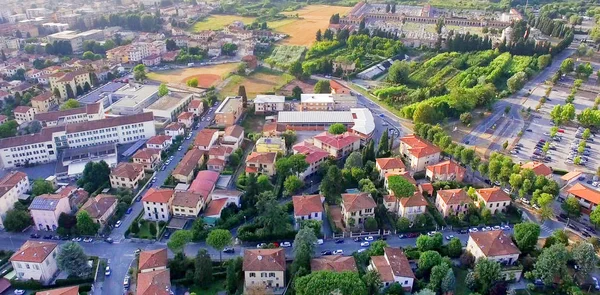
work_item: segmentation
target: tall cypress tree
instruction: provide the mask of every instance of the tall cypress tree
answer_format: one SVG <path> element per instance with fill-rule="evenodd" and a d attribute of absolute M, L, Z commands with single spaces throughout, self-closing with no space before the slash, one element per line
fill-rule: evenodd
<path fill-rule="evenodd" d="M 73 98 L 75 98 L 75 96 L 72 88 L 70 84 L 67 84 L 66 87 L 66 91 L 67 97 L 68 99 Z"/>
<path fill-rule="evenodd" d="M 387 128 L 383 133 L 380 139 L 377 155 L 380 157 L 383 156 L 387 156 L 389 152 L 389 136 Z"/>
<path fill-rule="evenodd" d="M 247 97 L 245 87 L 244 85 L 240 85 L 238 89 L 238 96 L 241 96 L 242 98 L 242 102 L 243 108 L 246 108 L 247 106 Z"/>

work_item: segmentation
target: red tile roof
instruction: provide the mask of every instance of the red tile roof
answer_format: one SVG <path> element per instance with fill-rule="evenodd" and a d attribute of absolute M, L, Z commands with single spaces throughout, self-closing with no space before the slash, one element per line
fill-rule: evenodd
<path fill-rule="evenodd" d="M 112 195 L 104 194 L 100 194 L 92 198 L 89 198 L 85 204 L 80 209 L 87 211 L 90 217 L 98 219 L 108 212 L 111 207 L 117 203 L 117 197 Z"/>
<path fill-rule="evenodd" d="M 511 199 L 509 195 L 498 187 L 495 187 L 491 188 L 477 189 L 476 191 L 481 198 L 486 202 L 494 202 L 511 201 Z"/>
<path fill-rule="evenodd" d="M 199 107 L 203 105 L 203 100 L 192 100 L 189 105 L 188 108 L 192 108 L 196 109 L 201 108 Z"/>
<path fill-rule="evenodd" d="M 457 163 L 453 161 L 449 160 L 432 165 L 430 165 L 426 167 L 427 171 L 431 171 L 434 175 L 445 175 L 449 174 L 462 175 L 466 172 L 466 169 L 461 166 Z"/>
<path fill-rule="evenodd" d="M 150 188 L 143 197 L 142 201 L 148 202 L 167 203 L 169 202 L 174 195 L 174 190 L 170 189 L 162 189 Z"/>
<path fill-rule="evenodd" d="M 324 256 L 312 259 L 310 263 L 312 272 L 319 271 L 324 271 L 324 270 L 336 272 L 341 272 L 345 271 L 358 272 L 356 262 L 353 256 L 333 255 L 329 256 Z"/>
<path fill-rule="evenodd" d="M 314 140 L 317 140 L 329 146 L 333 147 L 337 149 L 341 149 L 361 140 L 359 136 L 346 132 L 343 134 L 337 135 L 331 134 L 327 132 L 324 132 L 314 137 Z"/>
<path fill-rule="evenodd" d="M 217 158 L 212 158 L 207 161 L 207 166 L 216 167 L 224 167 L 225 165 L 225 161 Z M 246 172 L 248 169 L 253 167 L 246 167 Z M 259 170 L 255 169 L 257 170 L 251 173 L 255 173 Z"/>
<path fill-rule="evenodd" d="M 438 147 L 423 139 L 413 134 L 403 137 L 399 140 L 409 146 L 408 150 L 414 157 L 420 158 L 442 152 Z"/>
<path fill-rule="evenodd" d="M 45 92 L 36 96 L 31 99 L 33 101 L 37 101 L 42 102 L 51 99 L 53 96 L 54 95 L 50 92 Z"/>
<path fill-rule="evenodd" d="M 406 169 L 405 165 L 400 158 L 378 158 L 377 157 L 376 162 L 379 167 L 384 170 L 401 169 Z"/>
<path fill-rule="evenodd" d="M 421 192 L 426 192 L 430 194 L 428 195 L 432 195 L 434 190 L 433 185 L 431 183 L 427 182 L 428 183 L 423 183 L 419 184 L 419 186 L 421 190 Z"/>
<path fill-rule="evenodd" d="M 415 278 L 415 276 L 405 255 L 401 249 L 389 247 L 384 247 L 384 255 L 387 259 L 391 268 L 393 274 L 398 277 L 402 277 Z"/>
<path fill-rule="evenodd" d="M 144 167 L 142 164 L 125 162 L 120 162 L 117 166 L 111 169 L 110 175 L 116 177 L 121 178 L 125 178 L 131 180 L 135 179 L 144 172 Z"/>
<path fill-rule="evenodd" d="M 173 122 L 171 123 L 165 127 L 165 130 L 174 131 L 178 131 L 184 127 L 179 123 L 177 122 Z"/>
<path fill-rule="evenodd" d="M 26 106 L 18 106 L 14 109 L 14 113 L 25 113 L 29 111 L 29 110 L 33 108 L 32 107 Z"/>
<path fill-rule="evenodd" d="M 278 249 L 246 249 L 244 252 L 243 271 L 286 271 L 285 250 L 280 248 Z"/>
<path fill-rule="evenodd" d="M 463 189 L 450 189 L 446 190 L 438 190 L 437 193 L 439 198 L 447 205 L 457 205 L 470 203 L 474 202 L 472 200 Z"/>
<path fill-rule="evenodd" d="M 276 163 L 275 162 L 277 156 L 277 153 L 273 152 L 253 152 L 247 157 L 246 162 L 249 163 L 270 164 Z"/>
<path fill-rule="evenodd" d="M 152 157 L 156 155 L 160 157 L 160 151 L 159 149 L 145 148 L 144 149 L 138 150 L 132 157 L 132 158 L 137 159 L 142 159 L 147 160 L 152 159 Z"/>
<path fill-rule="evenodd" d="M 312 213 L 318 212 L 323 213 L 323 207 L 321 199 L 323 197 L 320 195 L 298 195 L 293 197 L 294 216 L 301 216 L 312 215 Z"/>
<path fill-rule="evenodd" d="M 181 120 L 187 120 L 191 119 L 194 115 L 194 113 L 190 112 L 182 112 L 179 116 L 178 114 L 178 119 Z"/>
<path fill-rule="evenodd" d="M 0 180 L 0 196 L 2 196 L 7 192 L 14 187 L 20 182 L 25 179 L 28 178 L 26 174 L 22 172 L 18 171 L 13 171 L 3 176 Z"/>
<path fill-rule="evenodd" d="M 236 125 L 232 125 L 232 126 L 227 127 L 224 132 L 224 136 L 231 136 L 236 138 L 240 138 L 243 134 L 244 133 L 244 129 L 240 126 Z"/>
<path fill-rule="evenodd" d="M 215 186 L 220 174 L 218 172 L 207 170 L 199 171 L 196 177 L 190 186 L 188 191 L 195 192 L 200 194 L 206 199 Z"/>
<path fill-rule="evenodd" d="M 139 257 L 139 265 L 138 269 L 143 270 L 155 268 L 166 267 L 168 262 L 167 253 L 167 248 L 155 250 L 148 250 L 140 252 Z"/>
<path fill-rule="evenodd" d="M 172 294 L 171 292 L 170 273 L 168 269 L 154 271 L 141 273 L 138 274 L 137 289 L 136 295 L 168 295 Z"/>
<path fill-rule="evenodd" d="M 521 169 L 531 169 L 536 175 L 540 175 L 547 176 L 552 174 L 552 169 L 547 166 L 543 163 L 541 162 L 531 161 L 526 163 L 521 166 Z"/>
<path fill-rule="evenodd" d="M 351 94 L 351 93 L 350 89 L 349 89 L 335 80 L 330 80 L 330 87 L 332 91 L 332 93 L 335 92 L 335 94 Z"/>
<path fill-rule="evenodd" d="M 587 186 L 580 183 L 576 183 L 576 184 L 569 188 L 567 191 L 568 194 L 572 194 L 589 202 L 597 205 L 600 204 L 600 192 Z"/>
<path fill-rule="evenodd" d="M 36 292 L 36 295 L 78 295 L 79 293 L 79 286 L 68 286 L 70 287 L 66 287 L 49 290 L 42 291 Z"/>
<path fill-rule="evenodd" d="M 198 133 L 194 140 L 194 146 L 209 146 L 210 142 L 214 135 L 218 130 L 205 128 L 199 132 Z"/>
<path fill-rule="evenodd" d="M 182 175 L 186 176 L 190 175 L 193 171 L 198 165 L 203 156 L 203 154 L 200 150 L 196 149 L 191 149 L 193 150 L 188 151 L 173 171 L 171 175 Z"/>
<path fill-rule="evenodd" d="M 10 261 L 37 263 L 43 262 L 51 253 L 57 246 L 57 244 L 53 242 L 37 241 L 27 241 L 11 256 Z"/>
<path fill-rule="evenodd" d="M 212 156 L 229 156 L 233 151 L 234 150 L 230 147 L 227 147 L 219 145 L 215 145 L 217 146 L 212 146 L 209 151 L 209 155 Z"/>
<path fill-rule="evenodd" d="M 170 141 L 172 140 L 171 136 L 165 135 L 156 135 L 152 137 L 146 142 L 147 146 L 148 144 L 159 145 L 163 145 L 165 142 Z"/>
<path fill-rule="evenodd" d="M 415 192 L 412 197 L 404 198 L 400 198 L 400 202 L 404 208 L 409 207 L 416 207 L 427 206 L 428 204 L 420 192 L 416 191 Z"/>
<path fill-rule="evenodd" d="M 345 208 L 347 212 L 354 212 L 365 209 L 374 208 L 377 206 L 375 202 L 369 193 L 363 193 L 347 194 L 342 194 L 342 204 Z"/>
<path fill-rule="evenodd" d="M 301 142 L 293 146 L 292 150 L 293 149 L 296 153 L 303 154 L 306 156 L 305 160 L 309 165 L 329 157 L 330 155 L 329 153 L 309 143 L 305 142 Z"/>
<path fill-rule="evenodd" d="M 175 196 L 172 202 L 172 206 L 177 206 L 191 208 L 195 208 L 197 207 L 199 202 L 203 199 L 203 197 L 200 193 L 196 193 L 191 191 L 176 191 Z"/>
<path fill-rule="evenodd" d="M 228 199 L 224 198 L 222 199 L 212 200 L 207 208 L 203 214 L 205 216 L 209 217 L 216 216 L 220 216 L 220 215 L 226 204 L 228 200 Z"/>
<path fill-rule="evenodd" d="M 505 234 L 502 230 L 493 230 L 491 231 L 483 232 L 469 233 L 469 239 L 472 239 L 486 257 L 490 257 L 499 256 L 519 254 L 521 253 L 510 237 Z"/>

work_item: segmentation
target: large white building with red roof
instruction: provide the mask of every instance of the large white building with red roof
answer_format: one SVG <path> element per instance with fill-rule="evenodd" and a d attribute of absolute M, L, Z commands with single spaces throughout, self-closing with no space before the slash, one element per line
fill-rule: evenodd
<path fill-rule="evenodd" d="M 436 164 L 430 165 L 426 167 L 426 178 L 432 181 L 452 181 L 461 182 L 464 180 L 466 169 L 456 162 L 451 160 L 447 160 Z"/>
<path fill-rule="evenodd" d="M 244 285 L 245 288 L 257 287 L 268 288 L 275 292 L 285 287 L 286 283 L 285 279 L 286 265 L 285 252 L 283 248 L 279 248 L 277 249 L 245 249 L 243 256 Z"/>
<path fill-rule="evenodd" d="M 335 135 L 327 132 L 323 132 L 313 137 L 313 144 L 317 147 L 329 153 L 333 157 L 339 159 L 347 156 L 351 153 L 360 149 L 361 142 L 361 138 L 359 136 L 346 132 L 339 135 Z"/>
<path fill-rule="evenodd" d="M 400 138 L 400 152 L 407 161 L 411 170 L 416 171 L 421 171 L 425 170 L 426 166 L 436 164 L 440 161 L 441 150 L 431 143 L 413 134 Z"/>
<path fill-rule="evenodd" d="M 11 257 L 9 260 L 11 263 L 18 279 L 23 281 L 32 280 L 41 281 L 43 284 L 49 282 L 54 276 L 58 269 L 56 258 L 58 250 L 57 244 L 53 242 L 39 241 L 26 241 Z"/>
<path fill-rule="evenodd" d="M 0 228 L 4 228 L 3 222 L 6 215 L 7 211 L 13 209 L 15 202 L 17 202 L 20 196 L 24 195 L 29 189 L 30 184 L 28 176 L 24 173 L 19 171 L 10 171 L 5 176 L 0 179 Z"/>
<path fill-rule="evenodd" d="M 143 218 L 147 220 L 158 221 L 169 221 L 171 214 L 171 207 L 175 192 L 171 189 L 162 189 L 150 188 L 142 198 L 142 202 L 144 209 L 144 213 Z"/>
<path fill-rule="evenodd" d="M 401 285 L 405 291 L 410 292 L 412 291 L 413 284 L 416 278 L 414 274 L 407 258 L 400 248 L 384 247 L 384 255 L 380 256 L 372 256 L 368 269 L 376 272 L 379 274 L 383 288 L 388 287 L 396 282 Z"/>
<path fill-rule="evenodd" d="M 258 152 L 252 152 L 246 159 L 246 167 L 245 169 L 246 173 L 264 174 L 265 175 L 271 176 L 275 175 L 275 164 L 277 157 L 277 153 L 273 152 L 268 152 L 264 153 Z"/>
<path fill-rule="evenodd" d="M 476 196 L 480 202 L 475 203 L 479 206 L 482 201 L 484 206 L 491 211 L 492 215 L 498 212 L 504 212 L 505 210 L 510 204 L 512 200 L 509 194 L 504 191 L 498 187 L 494 187 L 490 188 L 476 189 Z"/>
<path fill-rule="evenodd" d="M 303 220 L 313 220 L 322 221 L 323 217 L 323 203 L 324 197 L 321 195 L 297 195 L 292 198 L 293 203 L 294 207 L 294 218 L 296 221 Z"/>
<path fill-rule="evenodd" d="M 353 224 L 357 226 L 364 223 L 367 218 L 374 218 L 375 214 L 374 212 L 377 205 L 369 193 L 362 192 L 360 193 L 352 193 L 342 194 L 341 212 L 344 218 L 344 222 L 348 225 Z"/>
<path fill-rule="evenodd" d="M 303 180 L 307 177 L 314 175 L 318 171 L 321 166 L 331 155 L 326 151 L 317 147 L 310 143 L 304 141 L 297 144 L 292 147 L 292 149 L 294 154 L 305 154 L 305 160 L 308 164 L 308 168 L 304 172 L 300 173 L 299 177 Z"/>

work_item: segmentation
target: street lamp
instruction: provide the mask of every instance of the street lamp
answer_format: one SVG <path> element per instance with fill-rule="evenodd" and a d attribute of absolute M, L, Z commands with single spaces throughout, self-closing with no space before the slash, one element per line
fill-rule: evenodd
<path fill-rule="evenodd" d="M 246 216 L 244 214 L 244 223 L 248 222 L 246 220 Z"/>

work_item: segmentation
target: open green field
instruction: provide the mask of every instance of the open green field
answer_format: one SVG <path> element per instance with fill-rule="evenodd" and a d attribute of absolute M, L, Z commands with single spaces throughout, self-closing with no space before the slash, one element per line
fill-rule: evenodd
<path fill-rule="evenodd" d="M 282 68 L 285 69 L 295 62 L 300 60 L 303 54 L 306 50 L 305 46 L 285 45 L 279 45 L 281 46 L 276 46 L 271 55 L 266 61 L 267 63 L 271 63 L 275 64 L 278 68 Z"/>
<path fill-rule="evenodd" d="M 292 76 L 286 73 L 275 72 L 268 69 L 260 69 L 247 76 L 233 75 L 220 92 L 224 96 L 232 96 L 237 95 L 239 86 L 244 85 L 249 99 L 253 99 L 258 94 L 271 93 L 275 92 L 294 79 Z"/>

